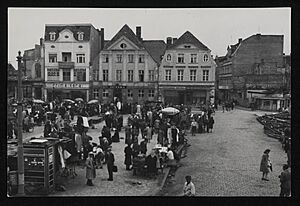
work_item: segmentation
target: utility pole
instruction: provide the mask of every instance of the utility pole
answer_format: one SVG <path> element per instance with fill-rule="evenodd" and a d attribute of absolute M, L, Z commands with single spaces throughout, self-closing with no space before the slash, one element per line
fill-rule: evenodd
<path fill-rule="evenodd" d="M 22 123 L 23 116 L 22 111 L 22 103 L 23 99 L 22 90 L 22 73 L 21 62 L 22 58 L 21 55 L 21 51 L 18 52 L 19 55 L 17 56 L 18 68 L 18 93 L 17 109 L 18 135 L 18 145 L 17 149 L 18 161 L 18 195 L 22 196 L 23 194 L 24 196 L 24 164 L 23 147 L 22 128 L 23 124 Z"/>

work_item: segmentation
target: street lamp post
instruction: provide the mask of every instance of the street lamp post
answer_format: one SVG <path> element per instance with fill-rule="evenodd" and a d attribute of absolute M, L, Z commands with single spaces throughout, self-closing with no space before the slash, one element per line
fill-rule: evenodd
<path fill-rule="evenodd" d="M 17 150 L 18 158 L 18 195 L 24 195 L 24 164 L 23 147 L 22 128 L 23 124 L 22 126 L 22 101 L 23 97 L 22 92 L 22 73 L 21 64 L 22 56 L 21 58 L 21 53 L 19 50 L 18 54 L 20 54 L 17 56 L 18 68 L 18 94 L 17 109 L 18 117 L 17 115 L 18 127 L 18 152 Z"/>

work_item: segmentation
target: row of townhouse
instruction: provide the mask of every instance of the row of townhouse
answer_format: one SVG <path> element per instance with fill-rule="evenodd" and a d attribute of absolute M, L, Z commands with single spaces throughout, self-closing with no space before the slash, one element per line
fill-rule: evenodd
<path fill-rule="evenodd" d="M 143 40 L 141 33 L 141 27 L 137 26 L 135 34 L 126 23 L 111 40 L 104 40 L 104 29 L 99 30 L 90 24 L 46 24 L 44 38 L 40 40 L 40 46 L 25 51 L 23 58 L 23 64 L 24 76 L 39 80 L 38 84 L 24 96 L 28 97 L 39 98 L 50 101 L 55 98 L 64 99 L 68 98 L 73 99 L 79 97 L 85 100 L 98 99 L 102 102 L 106 103 L 118 98 L 125 103 L 142 103 L 146 101 L 159 100 L 176 104 L 188 104 L 213 101 L 215 85 L 215 64 L 210 50 L 188 31 L 177 39 L 168 37 L 166 43 L 162 40 Z M 40 55 L 33 55 L 29 58 L 24 56 L 31 50 Z"/>

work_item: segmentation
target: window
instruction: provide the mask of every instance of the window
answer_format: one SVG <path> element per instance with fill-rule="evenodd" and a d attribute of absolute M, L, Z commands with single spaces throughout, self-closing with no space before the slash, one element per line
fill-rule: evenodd
<path fill-rule="evenodd" d="M 93 79 L 94 81 L 98 81 L 99 79 L 99 71 L 97 68 L 95 71 L 94 69 L 94 74 Z"/>
<path fill-rule="evenodd" d="M 134 55 L 133 54 L 129 54 L 128 57 L 128 61 L 129 63 L 133 63 L 133 59 Z"/>
<path fill-rule="evenodd" d="M 74 80 L 77 81 L 86 81 L 86 69 L 74 69 Z"/>
<path fill-rule="evenodd" d="M 122 81 L 122 70 L 116 70 L 116 81 Z"/>
<path fill-rule="evenodd" d="M 65 62 L 70 62 L 71 60 L 71 52 L 62 52 L 62 60 Z"/>
<path fill-rule="evenodd" d="M 85 63 L 85 54 L 76 54 L 77 63 Z"/>
<path fill-rule="evenodd" d="M 93 89 L 93 97 L 94 99 L 98 99 L 99 97 L 99 89 Z"/>
<path fill-rule="evenodd" d="M 128 70 L 128 82 L 133 82 L 133 70 Z"/>
<path fill-rule="evenodd" d="M 171 70 L 166 70 L 166 74 L 165 79 L 167 81 L 171 81 Z"/>
<path fill-rule="evenodd" d="M 120 47 L 123 49 L 124 49 L 128 46 L 124 43 L 123 43 L 119 45 L 121 46 Z"/>
<path fill-rule="evenodd" d="M 191 46 L 189 45 L 184 45 L 184 48 L 191 48 Z"/>
<path fill-rule="evenodd" d="M 78 35 L 78 40 L 83 40 L 84 34 L 83 32 L 79 32 L 77 33 Z"/>
<path fill-rule="evenodd" d="M 154 70 L 149 70 L 149 81 L 155 81 L 155 79 Z"/>
<path fill-rule="evenodd" d="M 71 81 L 71 74 L 70 69 L 63 69 L 63 81 Z"/>
<path fill-rule="evenodd" d="M 105 63 L 108 63 L 109 61 L 109 55 L 107 54 L 103 54 L 102 57 L 103 57 L 103 61 L 101 62 Z"/>
<path fill-rule="evenodd" d="M 132 98 L 133 97 L 133 93 L 131 89 L 130 91 L 128 88 L 127 96 L 128 98 Z"/>
<path fill-rule="evenodd" d="M 184 63 L 184 54 L 178 54 L 178 63 Z"/>
<path fill-rule="evenodd" d="M 49 33 L 50 37 L 50 40 L 53 41 L 55 40 L 55 34 L 57 33 L 53 32 L 51 32 Z"/>
<path fill-rule="evenodd" d="M 48 68 L 47 71 L 48 81 L 58 81 L 59 79 L 59 69 L 55 68 Z"/>
<path fill-rule="evenodd" d="M 168 54 L 167 57 L 167 61 L 171 61 L 171 54 Z"/>
<path fill-rule="evenodd" d="M 203 61 L 206 62 L 208 61 L 208 55 L 206 53 L 203 57 Z"/>
<path fill-rule="evenodd" d="M 116 57 L 117 57 L 117 61 L 115 62 L 119 63 L 122 63 L 122 55 L 121 54 L 117 54 Z"/>
<path fill-rule="evenodd" d="M 148 97 L 154 97 L 154 90 L 152 89 L 150 89 L 148 95 Z"/>
<path fill-rule="evenodd" d="M 190 63 L 197 63 L 197 54 L 191 54 L 191 59 Z"/>
<path fill-rule="evenodd" d="M 140 82 L 144 82 L 144 70 L 139 70 L 139 80 Z"/>
<path fill-rule="evenodd" d="M 203 70 L 203 81 L 208 81 L 209 71 L 210 70 Z"/>
<path fill-rule="evenodd" d="M 144 90 L 139 90 L 138 95 L 139 99 L 140 98 L 144 97 Z"/>
<path fill-rule="evenodd" d="M 183 81 L 183 72 L 185 71 L 181 70 L 177 70 L 178 76 L 178 81 Z"/>
<path fill-rule="evenodd" d="M 196 81 L 196 70 L 190 70 L 190 81 Z"/>
<path fill-rule="evenodd" d="M 108 81 L 108 70 L 103 70 L 103 80 L 104 82 Z"/>
<path fill-rule="evenodd" d="M 107 89 L 103 89 L 102 97 L 103 96 L 105 98 L 109 97 L 109 93 Z"/>
<path fill-rule="evenodd" d="M 41 78 L 41 65 L 38 63 L 36 63 L 35 66 L 35 74 L 36 78 Z"/>
<path fill-rule="evenodd" d="M 137 62 L 141 63 L 144 63 L 145 62 L 145 58 L 144 54 L 140 54 L 139 57 L 139 61 Z"/>
<path fill-rule="evenodd" d="M 49 54 L 49 63 L 56 63 L 57 61 L 57 54 Z"/>

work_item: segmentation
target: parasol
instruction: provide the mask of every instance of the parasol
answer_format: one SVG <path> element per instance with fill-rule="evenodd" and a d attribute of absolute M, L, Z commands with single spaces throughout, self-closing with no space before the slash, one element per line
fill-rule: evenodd
<path fill-rule="evenodd" d="M 69 99 L 64 99 L 63 102 L 66 102 L 75 103 L 73 100 Z"/>
<path fill-rule="evenodd" d="M 33 102 L 34 103 L 41 104 L 46 103 L 42 100 L 38 99 L 34 99 Z"/>
<path fill-rule="evenodd" d="M 170 115 L 174 115 L 180 112 L 179 111 L 179 110 L 175 108 L 171 107 L 168 107 L 161 110 L 161 111 L 166 114 Z"/>
<path fill-rule="evenodd" d="M 75 101 L 82 101 L 83 103 L 83 99 L 81 98 L 76 98 Z"/>
<path fill-rule="evenodd" d="M 95 99 L 94 100 L 90 100 L 87 104 L 94 104 L 99 103 L 99 101 Z"/>

